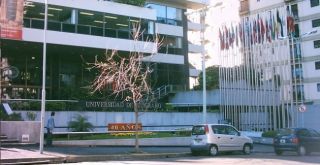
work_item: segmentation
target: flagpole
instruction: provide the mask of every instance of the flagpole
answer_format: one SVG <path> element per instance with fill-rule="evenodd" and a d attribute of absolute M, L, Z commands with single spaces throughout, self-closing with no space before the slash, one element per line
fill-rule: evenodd
<path fill-rule="evenodd" d="M 44 127 L 45 109 L 45 105 L 46 93 L 45 89 L 46 85 L 46 35 L 47 25 L 48 7 L 48 0 L 45 0 L 45 13 L 44 18 L 45 16 L 44 23 L 43 40 L 43 57 L 42 66 L 43 64 L 42 71 L 42 91 L 41 108 L 41 116 L 40 133 L 40 148 L 39 150 L 41 154 L 43 154 L 44 138 Z"/>

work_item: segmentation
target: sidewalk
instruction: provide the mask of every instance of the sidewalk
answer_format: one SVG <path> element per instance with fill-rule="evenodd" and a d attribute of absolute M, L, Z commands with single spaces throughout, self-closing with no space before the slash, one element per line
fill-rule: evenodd
<path fill-rule="evenodd" d="M 141 153 L 134 153 L 134 147 L 112 147 L 108 146 L 94 147 L 90 147 L 86 146 L 82 147 L 76 146 L 59 146 L 44 148 L 44 154 L 39 154 L 39 146 L 26 146 L 22 147 L 1 147 L 1 164 L 24 164 L 63 163 L 67 162 L 69 163 L 73 162 L 92 161 L 122 160 L 126 159 L 131 160 L 137 160 L 161 158 L 176 157 L 181 157 L 190 156 L 190 151 L 189 147 L 140 147 L 143 152 Z M 253 152 L 256 153 L 273 153 L 272 147 L 268 145 L 255 144 Z"/>
<path fill-rule="evenodd" d="M 128 159 L 132 160 L 136 159 L 139 160 L 157 158 L 180 157 L 184 156 L 188 156 L 190 151 L 188 147 L 140 147 L 142 151 L 141 153 L 134 153 L 134 147 L 92 147 L 60 146 L 54 147 L 44 148 L 44 153 L 40 154 L 38 146 L 27 146 L 22 147 L 1 147 L 1 159 L 0 164 L 21 164 L 54 163 L 62 163 L 66 162 L 71 163 L 71 162 L 92 161 L 120 160 Z"/>

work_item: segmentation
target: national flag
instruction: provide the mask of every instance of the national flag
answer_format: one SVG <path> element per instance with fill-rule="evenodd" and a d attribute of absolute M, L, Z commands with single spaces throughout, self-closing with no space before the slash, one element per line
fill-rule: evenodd
<path fill-rule="evenodd" d="M 268 21 L 267 19 L 266 21 L 266 40 L 269 42 L 271 42 L 271 26 L 269 22 Z"/>
<path fill-rule="evenodd" d="M 265 31 L 265 26 L 264 26 L 262 18 L 260 18 L 260 26 L 261 36 L 261 40 L 262 44 L 264 41 L 266 30 Z"/>
<path fill-rule="evenodd" d="M 219 27 L 219 33 L 220 45 L 220 49 L 223 50 L 224 50 L 224 38 L 222 37 L 224 37 Z"/>
<path fill-rule="evenodd" d="M 278 9 L 276 14 L 278 26 L 280 26 L 280 33 L 281 37 L 284 37 L 283 30 L 283 25 L 282 21 L 280 17 L 279 11 Z"/>
<path fill-rule="evenodd" d="M 229 31 L 230 35 L 229 36 L 229 46 L 233 47 L 234 42 L 235 38 L 235 34 L 233 25 L 231 24 Z"/>
<path fill-rule="evenodd" d="M 256 35 L 257 37 L 257 27 L 256 22 L 257 21 L 253 20 L 253 25 L 252 29 L 253 27 L 252 31 L 253 33 L 252 34 L 253 44 L 255 44 L 257 40 Z"/>
<path fill-rule="evenodd" d="M 243 34 L 242 23 L 239 23 L 239 36 L 240 42 L 243 42 Z"/>
<path fill-rule="evenodd" d="M 225 33 L 224 37 L 225 35 L 225 49 L 227 49 L 228 51 L 229 47 L 229 33 L 227 28 L 226 27 L 225 25 L 224 27 Z"/>
<path fill-rule="evenodd" d="M 261 32 L 260 21 L 259 14 L 256 21 L 257 29 L 257 42 L 260 43 L 261 43 Z"/>
<path fill-rule="evenodd" d="M 277 22 L 276 22 L 273 14 L 272 17 L 271 26 L 272 24 L 271 28 L 272 26 L 271 30 L 271 34 L 272 40 L 275 40 L 277 33 Z"/>
<path fill-rule="evenodd" d="M 235 26 L 235 37 L 236 45 L 237 47 L 239 43 L 238 42 L 238 36 L 239 38 L 238 30 L 238 26 Z"/>
<path fill-rule="evenodd" d="M 294 18 L 292 14 L 288 9 L 287 12 L 287 30 L 289 35 L 293 34 L 295 31 L 295 27 Z"/>

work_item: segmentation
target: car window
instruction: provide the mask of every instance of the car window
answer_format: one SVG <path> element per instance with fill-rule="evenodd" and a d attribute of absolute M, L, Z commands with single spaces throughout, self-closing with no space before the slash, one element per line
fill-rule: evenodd
<path fill-rule="evenodd" d="M 300 136 L 306 137 L 310 137 L 310 132 L 306 129 L 302 129 L 300 130 L 296 133 Z"/>
<path fill-rule="evenodd" d="M 238 135 L 238 131 L 233 128 L 234 127 L 227 126 L 226 128 L 228 136 L 229 135 Z"/>
<path fill-rule="evenodd" d="M 314 137 L 320 137 L 320 133 L 314 130 L 309 130 L 311 136 Z"/>
<path fill-rule="evenodd" d="M 192 129 L 192 135 L 204 135 L 205 133 L 205 127 L 203 126 L 194 126 Z"/>
<path fill-rule="evenodd" d="M 294 129 L 280 129 L 279 131 L 278 129 L 277 135 L 280 136 L 284 136 L 293 135 L 295 133 Z"/>
<path fill-rule="evenodd" d="M 212 126 L 212 129 L 215 134 L 227 134 L 227 132 L 224 126 L 216 125 L 218 126 Z"/>

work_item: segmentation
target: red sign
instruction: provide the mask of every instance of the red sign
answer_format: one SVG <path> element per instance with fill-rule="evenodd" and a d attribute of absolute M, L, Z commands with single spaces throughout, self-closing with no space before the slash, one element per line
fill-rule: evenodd
<path fill-rule="evenodd" d="M 136 131 L 136 128 L 135 130 L 136 126 L 135 123 L 109 123 L 108 126 L 108 131 Z M 139 123 L 138 124 L 137 130 L 140 131 L 142 130 L 142 125 L 143 124 Z"/>
<path fill-rule="evenodd" d="M 0 34 L 1 38 L 17 39 L 20 40 L 22 39 L 22 34 L 23 16 L 24 4 L 24 0 L 0 0 Z"/>

